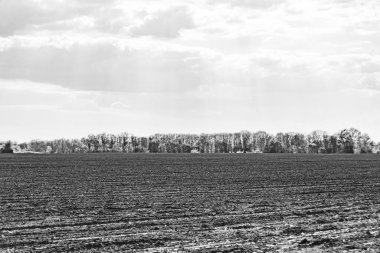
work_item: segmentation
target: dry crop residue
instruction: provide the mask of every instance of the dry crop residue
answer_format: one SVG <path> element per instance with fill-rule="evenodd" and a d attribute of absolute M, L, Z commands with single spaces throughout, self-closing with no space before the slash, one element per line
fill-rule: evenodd
<path fill-rule="evenodd" d="M 380 155 L 301 155 L 240 154 L 86 154 L 82 155 L 0 155 L 0 252 L 66 252 L 70 251 L 95 252 L 263 252 L 271 251 L 290 252 L 312 252 L 328 250 L 332 252 L 349 250 L 375 252 L 380 248 Z"/>

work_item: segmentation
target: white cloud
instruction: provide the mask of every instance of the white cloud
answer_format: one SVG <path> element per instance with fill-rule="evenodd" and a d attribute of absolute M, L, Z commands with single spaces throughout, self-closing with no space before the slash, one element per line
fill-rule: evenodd
<path fill-rule="evenodd" d="M 91 92 L 75 91 L 55 85 L 44 83 L 32 82 L 24 80 L 6 80 L 0 79 L 0 106 L 4 107 L 31 109 L 43 109 L 51 111 L 61 110 L 68 111 L 88 111 L 99 110 L 100 106 L 98 101 L 100 94 L 96 92 Z"/>
<path fill-rule="evenodd" d="M 220 3 L 227 4 L 233 6 L 243 7 L 258 8 L 267 8 L 272 7 L 279 4 L 286 2 L 286 0 L 267 0 L 263 1 L 259 0 L 210 0 L 209 2 L 213 4 L 222 4 Z"/>
<path fill-rule="evenodd" d="M 199 71 L 193 68 L 194 62 L 184 60 L 197 54 L 190 52 L 180 52 L 173 50 L 154 51 L 147 49 L 142 50 L 129 48 L 124 50 L 114 45 L 102 42 L 83 45 L 74 44 L 68 48 L 61 48 L 52 46 L 30 47 L 16 47 L 0 52 L 0 65 L 6 67 L 0 69 L 0 74 L 3 78 L 16 79 L 28 79 L 32 81 L 52 83 L 79 90 L 91 90 L 128 91 L 132 92 L 148 90 L 152 92 L 177 91 L 183 91 L 190 90 L 199 85 Z"/>
<path fill-rule="evenodd" d="M 174 38 L 178 36 L 181 30 L 185 29 L 189 29 L 194 27 L 194 25 L 191 14 L 189 12 L 185 7 L 175 7 L 167 10 L 157 11 L 146 16 L 141 24 L 131 27 L 130 30 L 131 34 L 135 36 L 155 36 L 161 38 Z"/>
<path fill-rule="evenodd" d="M 217 1 L 184 0 L 179 3 L 168 0 L 121 1 L 59 0 L 22 0 L 18 1 L 0 0 L 0 112 L 14 111 L 19 119 L 30 112 L 36 117 L 55 112 L 70 122 L 70 112 L 86 127 L 96 130 L 102 128 L 90 127 L 97 124 L 92 113 L 99 113 L 111 122 L 113 117 L 105 115 L 117 115 L 119 128 L 135 120 L 130 130 L 139 129 L 153 119 L 158 123 L 141 130 L 146 132 L 157 131 L 211 131 L 216 124 L 232 129 L 237 124 L 239 129 L 255 127 L 276 131 L 274 125 L 288 129 L 299 126 L 304 129 L 323 128 L 335 130 L 347 125 L 364 126 L 357 119 L 350 119 L 350 112 L 336 118 L 346 100 L 356 102 L 346 106 L 353 113 L 359 114 L 362 121 L 375 126 L 372 109 L 380 106 L 378 101 L 380 62 L 380 7 L 377 0 L 358 1 L 354 0 L 323 0 Z M 290 110 L 299 121 L 291 120 L 284 116 L 274 120 L 270 115 L 287 114 Z M 317 126 L 321 113 L 332 120 Z M 239 123 L 227 123 L 224 114 Z M 359 99 L 355 98 L 356 93 L 351 90 L 362 90 Z M 104 132 L 110 126 L 104 123 Z M 17 119 L 21 126 L 25 121 Z"/>
<path fill-rule="evenodd" d="M 33 26 L 41 25 L 70 18 L 75 17 L 76 13 L 70 4 L 65 4 L 59 0 L 42 1 L 34 0 L 21 0 L 17 1 L 9 0 L 0 0 L 0 36 L 8 36 L 18 32 L 25 32 L 29 29 L 33 29 Z"/>
<path fill-rule="evenodd" d="M 375 90 L 380 91 L 380 71 L 378 72 L 373 74 L 373 73 L 370 74 L 362 77 L 361 81 L 362 83 L 361 87 L 364 88 L 366 88 L 368 90 Z"/>
<path fill-rule="evenodd" d="M 16 31 L 24 28 L 30 24 L 39 23 L 44 21 L 44 17 L 40 15 L 38 6 L 34 2 L 25 0 L 16 1 L 8 0 L 2 0 L 0 3 L 0 35 L 12 35 Z"/>

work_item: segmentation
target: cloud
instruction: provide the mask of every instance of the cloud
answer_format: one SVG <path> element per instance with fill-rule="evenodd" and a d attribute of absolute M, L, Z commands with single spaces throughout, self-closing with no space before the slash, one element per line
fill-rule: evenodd
<path fill-rule="evenodd" d="M 286 2 L 286 0 L 267 0 L 263 1 L 261 0 L 210 0 L 209 3 L 214 4 L 227 4 L 231 6 L 238 7 L 242 7 L 257 8 L 262 9 L 272 7 L 282 3 Z"/>
<path fill-rule="evenodd" d="M 163 131 L 175 131 L 179 121 L 183 130 L 195 131 L 213 131 L 216 125 L 232 129 L 235 124 L 246 128 L 254 126 L 270 129 L 277 125 L 294 130 L 295 125 L 300 124 L 310 128 L 314 127 L 314 119 L 320 120 L 320 115 L 326 113 L 325 126 L 338 129 L 343 119 L 349 125 L 352 119 L 351 112 L 331 124 L 330 120 L 341 111 L 341 104 L 362 115 L 364 107 L 367 119 L 373 118 L 366 108 L 379 108 L 380 28 L 379 5 L 377 0 L 358 1 L 354 0 L 307 0 L 303 1 L 293 0 L 210 0 L 206 1 L 184 0 L 178 3 L 168 0 L 67 0 L 0 0 L 0 82 L 0 113 L 10 115 L 19 122 L 21 127 L 18 132 L 29 132 L 21 126 L 28 125 L 32 109 L 35 117 L 47 121 L 53 116 L 64 126 L 66 121 L 72 121 L 72 113 L 78 109 L 84 113 L 76 118 L 81 124 L 85 135 L 100 123 L 90 112 L 117 115 L 104 117 L 113 123 L 114 118 L 122 119 L 119 126 L 132 126 L 139 131 L 142 125 L 150 127 L 148 133 L 159 129 Z M 297 115 L 301 122 L 287 121 L 280 117 L 275 122 L 272 115 L 286 115 L 290 111 Z M 347 90 L 365 90 L 359 100 L 355 97 L 358 92 L 353 92 L 346 96 L 340 95 Z M 212 116 L 221 114 L 232 116 L 231 124 Z M 107 122 L 103 122 L 104 130 L 111 131 Z M 49 110 L 49 117 L 41 117 Z M 372 91 L 373 97 L 368 96 L 367 91 Z M 11 106 L 14 113 L 7 112 Z M 346 106 L 347 101 L 356 101 Z M 184 113 L 189 119 L 181 118 Z M 40 125 L 33 130 L 45 127 Z M 153 118 L 157 124 L 151 124 Z"/>
<path fill-rule="evenodd" d="M 98 101 L 100 94 L 96 92 L 91 92 L 75 91 L 55 85 L 44 83 L 40 83 L 23 80 L 8 80 L 0 79 L 0 107 L 31 109 L 41 109 L 53 111 L 61 110 L 70 111 L 89 111 L 98 110 L 100 107 Z"/>
<path fill-rule="evenodd" d="M 161 38 L 174 38 L 178 36 L 181 30 L 185 29 L 189 29 L 194 27 L 194 25 L 192 17 L 188 10 L 184 7 L 177 7 L 162 11 L 158 11 L 147 16 L 144 20 L 142 24 L 133 27 L 129 30 L 133 36 L 153 36 Z"/>
<path fill-rule="evenodd" d="M 112 103 L 110 107 L 120 110 L 127 110 L 131 108 L 132 107 L 128 105 L 119 101 Z"/>
<path fill-rule="evenodd" d="M 35 25 L 40 25 L 70 18 L 76 15 L 73 8 L 72 10 L 70 5 L 64 5 L 60 0 L 54 0 L 43 2 L 36 0 L 20 0 L 16 1 L 10 0 L 0 0 L 0 36 L 10 36 L 17 32 L 22 31 Z"/>
<path fill-rule="evenodd" d="M 111 13 L 118 14 L 117 17 L 121 16 L 122 12 L 115 10 L 112 6 L 115 4 L 116 0 L 110 0 L 106 2 L 102 1 L 72 0 L 68 1 L 54 0 L 45 1 L 37 0 L 20 0 L 16 1 L 10 0 L 0 0 L 0 36 L 10 36 L 19 33 L 24 33 L 40 31 L 46 29 L 52 32 L 59 30 L 65 30 L 70 31 L 78 29 L 78 24 L 88 23 L 88 20 L 92 20 L 98 21 L 106 15 Z M 92 28 L 88 26 L 85 28 Z"/>
<path fill-rule="evenodd" d="M 8 0 L 0 0 L 0 35 L 4 36 L 11 35 L 17 30 L 23 29 L 25 27 L 29 24 L 43 22 L 44 18 L 39 15 L 40 14 L 38 6 L 34 2 L 25 0 L 16 1 Z"/>
<path fill-rule="evenodd" d="M 361 72 L 368 73 L 380 73 L 380 61 L 375 62 L 374 60 L 369 60 L 369 61 L 362 63 L 360 67 Z"/>
<path fill-rule="evenodd" d="M 362 78 L 361 82 L 362 82 L 361 88 L 363 88 L 371 90 L 376 90 L 380 91 L 380 72 L 376 73 L 374 73 L 367 75 L 363 77 Z"/>
<path fill-rule="evenodd" d="M 66 48 L 62 48 L 51 46 L 27 47 L 13 47 L 0 52 L 0 77 L 10 79 L 25 79 L 37 82 L 51 83 L 78 90 L 96 90 L 140 92 L 144 91 L 155 92 L 184 92 L 194 89 L 200 84 L 199 69 L 194 68 L 198 60 L 189 61 L 185 60 L 198 55 L 190 51 L 163 50 L 135 49 L 129 48 L 123 49 L 109 43 L 101 42 L 91 44 L 74 44 Z"/>
<path fill-rule="evenodd" d="M 139 93 L 175 93 L 179 94 L 208 91 L 210 95 L 215 94 L 229 94 L 227 87 L 232 86 L 239 90 L 249 86 L 250 91 L 265 90 L 290 91 L 294 92 L 311 90 L 316 91 L 330 89 L 340 90 L 341 88 L 367 86 L 362 80 L 368 73 L 378 73 L 378 59 L 374 56 L 367 54 L 360 54 L 327 56 L 303 52 L 293 52 L 277 50 L 258 50 L 254 53 L 246 54 L 225 54 L 202 49 L 195 47 L 173 47 L 171 43 L 158 43 L 151 39 L 121 40 L 106 39 L 92 40 L 82 40 L 78 37 L 78 41 L 71 41 L 64 43 L 60 40 L 39 40 L 26 42 L 21 39 L 8 44 L 0 53 L 0 77 L 10 79 L 22 79 L 59 85 L 75 90 L 98 91 L 113 91 Z M 224 92 L 216 92 L 215 89 L 220 89 Z"/>

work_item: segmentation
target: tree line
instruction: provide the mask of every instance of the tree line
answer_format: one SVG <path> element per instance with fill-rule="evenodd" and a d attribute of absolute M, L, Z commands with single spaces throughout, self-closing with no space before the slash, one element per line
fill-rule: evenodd
<path fill-rule="evenodd" d="M 375 153 L 380 153 L 380 143 L 375 143 L 368 135 L 354 128 L 344 129 L 335 134 L 331 135 L 324 131 L 317 130 L 305 135 L 301 133 L 289 132 L 272 135 L 264 131 L 253 132 L 247 131 L 242 131 L 235 133 L 201 134 L 155 134 L 148 137 L 140 137 L 124 132 L 116 135 L 107 133 L 96 134 L 91 134 L 80 139 L 59 139 L 47 141 L 39 140 L 33 140 L 27 143 L 0 142 L 0 153 L 25 152 L 52 153 L 66 154 L 68 153 L 113 152 L 138 153 L 244 153 L 248 152 L 261 153 Z"/>

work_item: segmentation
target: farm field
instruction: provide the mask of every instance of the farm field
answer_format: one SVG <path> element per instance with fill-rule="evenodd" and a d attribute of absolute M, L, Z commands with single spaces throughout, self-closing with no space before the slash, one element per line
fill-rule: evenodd
<path fill-rule="evenodd" d="M 380 155 L 302 155 L 268 154 L 110 154 L 47 155 L 0 155 L 0 252 L 66 252 L 71 251 L 96 252 L 277 252 L 357 251 L 379 252 L 380 242 Z"/>

